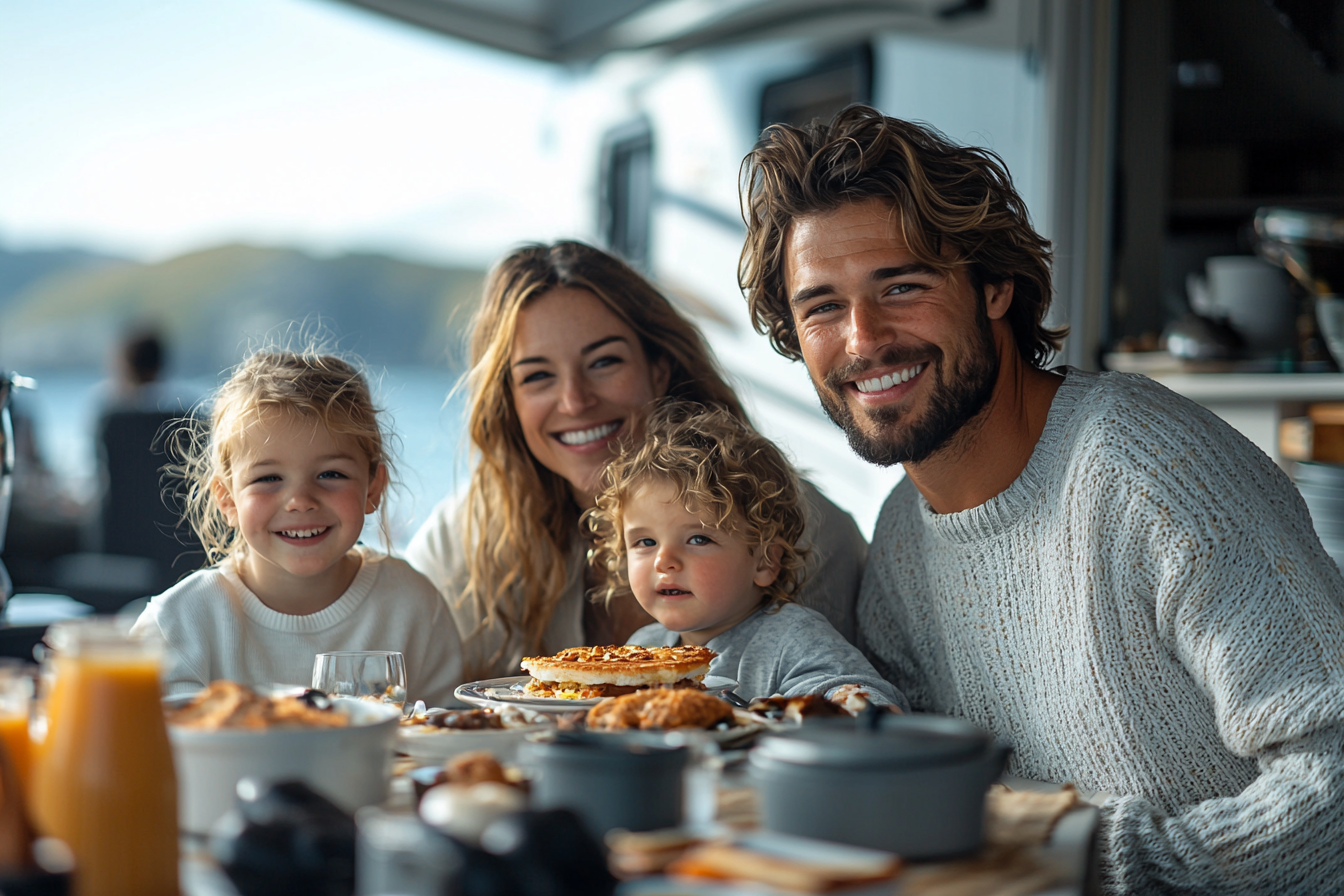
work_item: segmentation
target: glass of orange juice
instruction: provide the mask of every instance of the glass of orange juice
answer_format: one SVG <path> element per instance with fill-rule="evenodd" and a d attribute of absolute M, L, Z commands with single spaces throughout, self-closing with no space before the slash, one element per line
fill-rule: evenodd
<path fill-rule="evenodd" d="M 26 796 L 30 795 L 31 744 L 29 726 L 37 667 L 18 660 L 5 658 L 0 660 L 0 740 L 26 792 Z"/>
<path fill-rule="evenodd" d="M 34 818 L 41 833 L 66 841 L 75 858 L 75 896 L 110 896 L 135 893 L 145 896 L 178 896 L 178 876 L 176 778 L 162 709 L 160 679 L 161 643 L 128 636 L 129 623 L 92 617 L 53 624 L 46 638 L 53 648 L 54 681 L 46 701 L 47 730 L 35 756 L 32 785 Z"/>

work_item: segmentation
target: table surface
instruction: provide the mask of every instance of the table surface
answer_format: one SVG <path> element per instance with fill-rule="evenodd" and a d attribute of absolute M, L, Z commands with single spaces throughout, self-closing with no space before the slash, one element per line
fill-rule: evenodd
<path fill-rule="evenodd" d="M 1084 805 L 1069 812 L 1057 823 L 1051 839 L 1040 851 L 1042 859 L 1060 868 L 1061 884 L 1040 893 L 1035 896 L 1088 896 L 1095 891 L 1095 883 L 1090 876 L 1093 872 L 1092 851 L 1099 810 L 1093 805 Z M 184 838 L 182 845 L 182 896 L 238 896 L 236 889 L 213 862 L 203 841 L 197 838 Z M 1033 785 L 1047 789 L 1055 785 Z M 1012 781 L 1019 790 L 1020 781 Z"/>

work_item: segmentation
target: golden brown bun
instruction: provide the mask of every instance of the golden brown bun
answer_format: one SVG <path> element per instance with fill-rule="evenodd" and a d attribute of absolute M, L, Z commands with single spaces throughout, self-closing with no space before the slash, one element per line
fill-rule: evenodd
<path fill-rule="evenodd" d="M 562 651 L 551 657 L 524 657 L 520 665 L 535 679 L 545 682 L 570 682 L 582 685 L 612 685 L 638 687 L 673 684 L 684 679 L 701 680 L 708 671 L 710 662 L 717 654 L 705 647 L 647 647 L 626 645 L 598 647 L 575 647 Z"/>
<path fill-rule="evenodd" d="M 700 691 L 653 688 L 624 696 L 607 699 L 590 709 L 586 721 L 587 727 L 601 730 L 698 728 L 708 728 L 720 722 L 734 718 L 732 707 L 724 701 Z"/>

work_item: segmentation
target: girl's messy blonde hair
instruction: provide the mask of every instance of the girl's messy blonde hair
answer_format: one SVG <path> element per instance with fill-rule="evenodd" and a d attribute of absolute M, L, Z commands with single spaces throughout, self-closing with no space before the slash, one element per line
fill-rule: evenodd
<path fill-rule="evenodd" d="M 178 463 L 169 468 L 169 474 L 185 481 L 185 516 L 204 547 L 208 564 L 215 564 L 246 546 L 236 529 L 230 525 L 216 497 L 214 484 L 230 482 L 242 437 L 254 427 L 265 425 L 276 412 L 290 414 L 321 424 L 334 434 L 351 437 L 368 459 L 371 478 L 382 464 L 391 476 L 392 461 L 367 381 L 356 365 L 334 355 L 315 351 L 261 350 L 241 362 L 209 401 L 208 423 L 201 413 L 187 422 L 188 429 L 175 440 Z M 392 542 L 385 500 L 379 507 L 379 528 L 386 546 Z"/>
<path fill-rule="evenodd" d="M 806 525 L 796 473 L 778 448 L 725 408 L 673 401 L 662 404 L 648 416 L 642 442 L 627 446 L 604 470 L 605 487 L 583 519 L 597 540 L 590 561 L 606 572 L 606 584 L 597 594 L 607 601 L 630 592 L 627 573 L 627 548 L 624 538 L 624 511 L 636 490 L 652 481 L 672 484 L 676 500 L 708 526 L 730 532 L 748 542 L 754 552 L 780 547 L 780 571 L 774 582 L 763 589 L 766 601 L 789 601 L 801 587 L 807 550 L 798 546 Z"/>

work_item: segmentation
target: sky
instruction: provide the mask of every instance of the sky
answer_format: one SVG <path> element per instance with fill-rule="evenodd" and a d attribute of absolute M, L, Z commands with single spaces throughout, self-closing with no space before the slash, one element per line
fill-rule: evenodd
<path fill-rule="evenodd" d="M 545 110 L 563 84 L 564 71 L 416 29 L 331 0 L 9 0 L 0 5 L 0 241 L 8 249 L 78 246 L 151 261 L 227 241 L 291 245 L 326 253 L 354 248 L 483 265 L 520 239 L 545 239 L 574 230 L 574 202 L 551 173 L 557 162 L 547 150 Z"/>

